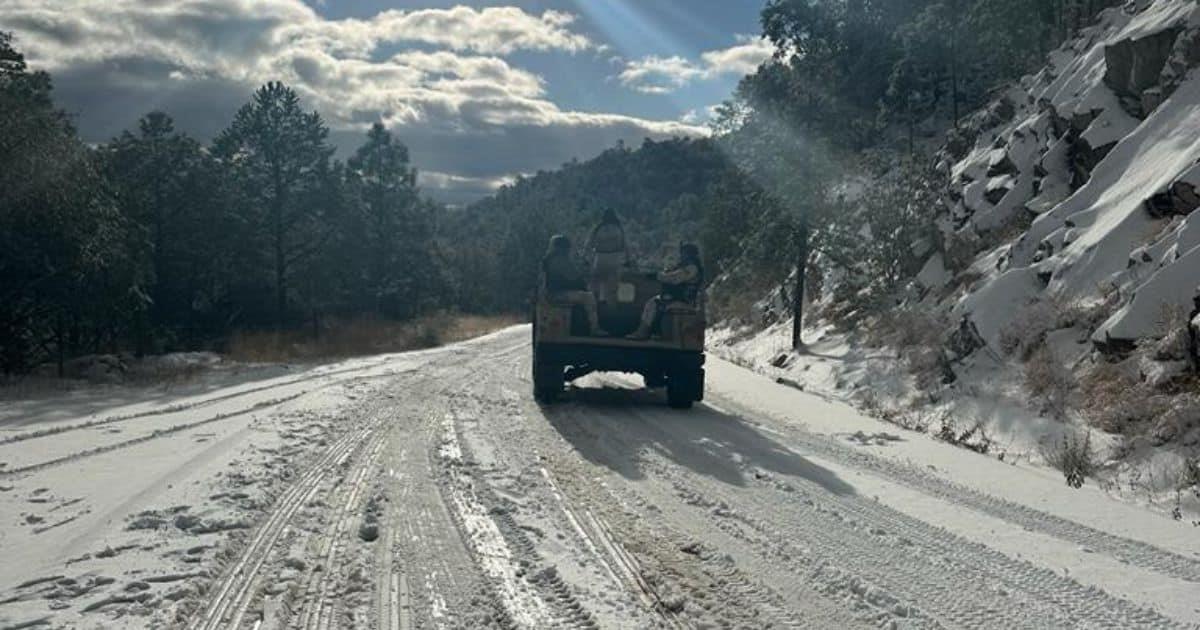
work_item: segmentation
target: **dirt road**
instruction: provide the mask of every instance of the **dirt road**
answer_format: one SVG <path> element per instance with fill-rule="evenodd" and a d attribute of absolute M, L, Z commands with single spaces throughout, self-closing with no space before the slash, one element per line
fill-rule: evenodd
<path fill-rule="evenodd" d="M 530 400 L 528 329 L 517 328 L 452 348 L 358 361 L 74 417 L 64 414 L 0 427 L 0 503 L 3 509 L 0 627 L 377 628 L 670 628 L 707 627 L 1088 628 L 1191 627 L 1200 620 L 1200 533 L 1090 491 L 1072 492 L 1052 476 L 925 440 L 864 418 L 840 403 L 809 396 L 714 359 L 707 403 L 688 413 L 668 409 L 661 393 L 642 391 L 630 376 L 594 375 L 552 408 Z"/>

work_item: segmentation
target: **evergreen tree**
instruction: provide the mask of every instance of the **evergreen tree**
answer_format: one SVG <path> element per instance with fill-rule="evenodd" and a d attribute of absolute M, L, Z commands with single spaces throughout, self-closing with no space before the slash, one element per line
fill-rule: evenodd
<path fill-rule="evenodd" d="M 215 153 L 234 176 L 240 198 L 239 208 L 256 243 L 262 266 L 270 270 L 275 299 L 274 320 L 277 326 L 287 323 L 290 285 L 299 267 L 320 250 L 331 235 L 327 213 L 337 210 L 310 202 L 310 195 L 328 183 L 329 161 L 334 150 L 327 142 L 328 130 L 317 112 L 306 113 L 302 110 L 298 95 L 282 83 L 271 82 L 257 90 L 251 100 L 236 113 L 233 122 L 215 141 Z"/>
<path fill-rule="evenodd" d="M 229 263 L 231 228 L 226 210 L 225 183 L 214 161 L 196 140 L 175 131 L 173 120 L 163 112 L 153 112 L 140 119 L 137 132 L 125 132 L 101 149 L 106 172 L 123 215 L 141 227 L 142 238 L 132 248 L 149 281 L 150 321 L 140 332 L 139 346 L 143 349 L 163 349 L 176 347 L 177 343 L 196 340 L 203 332 L 212 332 L 228 279 L 224 270 Z"/>
<path fill-rule="evenodd" d="M 0 367 L 5 373 L 25 370 L 42 358 L 57 358 L 61 370 L 64 359 L 76 353 L 114 347 L 120 340 L 124 318 L 135 314 L 144 305 L 136 278 L 125 254 L 129 231 L 114 207 L 91 152 L 78 140 L 67 116 L 52 105 L 50 77 L 42 72 L 29 72 L 22 55 L 12 47 L 10 34 L 0 33 Z"/>
<path fill-rule="evenodd" d="M 380 314 L 407 317 L 414 315 L 420 308 L 423 295 L 430 286 L 429 269 L 435 263 L 429 250 L 432 236 L 426 219 L 423 215 L 416 185 L 417 172 L 410 166 L 408 148 L 396 139 L 379 123 L 375 123 L 369 131 L 365 142 L 348 162 L 347 181 L 355 202 L 353 231 L 361 237 L 359 246 L 366 263 L 362 289 L 367 301 L 366 307 Z"/>

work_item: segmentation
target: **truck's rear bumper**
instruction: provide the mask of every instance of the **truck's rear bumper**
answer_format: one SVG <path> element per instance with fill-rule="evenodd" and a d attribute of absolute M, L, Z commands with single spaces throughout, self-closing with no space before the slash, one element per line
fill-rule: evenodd
<path fill-rule="evenodd" d="M 705 364 L 704 352 L 680 350 L 676 348 L 641 345 L 637 342 L 615 344 L 542 342 L 535 346 L 540 361 L 567 366 L 585 366 L 596 371 L 615 371 L 648 373 L 685 369 L 697 369 Z"/>

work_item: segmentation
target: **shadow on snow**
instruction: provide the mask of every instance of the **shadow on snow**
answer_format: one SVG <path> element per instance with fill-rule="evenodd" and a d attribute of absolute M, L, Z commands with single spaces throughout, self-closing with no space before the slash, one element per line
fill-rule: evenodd
<path fill-rule="evenodd" d="M 546 420 L 587 460 L 610 469 L 628 479 L 644 479 L 648 467 L 654 465 L 649 454 L 656 454 L 694 472 L 734 486 L 745 487 L 757 472 L 806 481 L 836 495 L 855 495 L 855 489 L 833 472 L 814 463 L 801 454 L 761 432 L 740 417 L 720 412 L 701 403 L 688 412 L 667 409 L 661 392 L 606 386 L 599 388 L 571 388 L 562 404 L 541 407 Z"/>

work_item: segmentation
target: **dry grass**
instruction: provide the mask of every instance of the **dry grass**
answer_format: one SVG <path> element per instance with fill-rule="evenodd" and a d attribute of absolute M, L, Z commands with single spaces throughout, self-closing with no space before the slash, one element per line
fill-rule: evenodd
<path fill-rule="evenodd" d="M 321 328 L 315 338 L 312 329 L 281 331 L 244 331 L 235 334 L 229 342 L 226 353 L 229 359 L 245 362 L 277 362 L 330 359 L 418 350 L 470 339 L 519 323 L 521 319 L 512 315 L 485 316 L 448 314 L 437 314 L 403 322 L 391 321 L 374 318 L 361 318 L 331 321 Z"/>
<path fill-rule="evenodd" d="M 1059 419 L 1064 419 L 1073 402 L 1073 397 L 1079 388 L 1079 384 L 1075 376 L 1049 348 L 1043 346 L 1031 355 L 1028 361 L 1024 364 L 1023 371 L 1025 386 L 1032 396 L 1040 405 L 1043 412 Z"/>
<path fill-rule="evenodd" d="M 937 391 L 942 386 L 953 382 L 956 378 L 944 350 L 949 326 L 947 321 L 934 311 L 917 308 L 913 309 L 893 309 L 878 316 L 872 324 L 866 327 L 868 346 L 894 348 L 914 378 L 918 389 L 927 392 Z"/>
<path fill-rule="evenodd" d="M 1074 488 L 1081 488 L 1088 477 L 1094 476 L 1101 464 L 1099 456 L 1092 444 L 1090 434 L 1085 431 L 1078 433 L 1065 433 L 1061 439 L 1042 445 L 1042 454 L 1048 464 L 1062 472 L 1068 485 Z"/>

